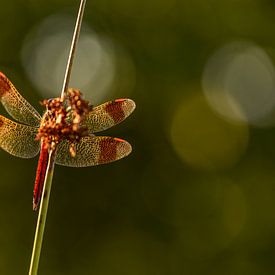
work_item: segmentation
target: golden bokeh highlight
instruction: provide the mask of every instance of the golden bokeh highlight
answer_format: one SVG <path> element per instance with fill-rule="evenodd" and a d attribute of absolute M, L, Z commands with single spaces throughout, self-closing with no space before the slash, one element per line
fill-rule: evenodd
<path fill-rule="evenodd" d="M 22 63 L 27 75 L 37 89 L 45 98 L 56 97 L 60 93 L 70 46 L 70 42 L 74 20 L 73 18 L 63 14 L 56 14 L 48 17 L 34 27 L 26 36 L 21 52 L 21 57 Z M 101 102 L 105 96 L 110 93 L 110 87 L 113 82 L 115 71 L 115 64 L 114 49 L 112 41 L 98 35 L 84 22 L 75 58 L 73 71 L 70 83 L 70 87 L 77 88 L 81 90 L 87 99 L 97 102 Z"/>
<path fill-rule="evenodd" d="M 205 96 L 210 106 L 217 112 L 225 118 L 229 120 L 245 122 L 254 126 L 261 127 L 274 126 L 275 88 L 275 70 L 271 59 L 264 49 L 248 41 L 234 41 L 218 49 L 208 60 L 204 69 L 202 82 Z"/>
<path fill-rule="evenodd" d="M 115 96 L 116 91 L 120 91 L 118 97 L 128 97 L 135 85 L 135 66 L 129 53 L 121 46 L 108 37 L 96 33 L 84 22 L 75 58 L 72 76 L 71 75 L 70 87 L 76 88 L 80 89 L 86 98 L 96 105 L 100 103 L 104 100 Z M 33 27 L 30 32 L 26 35 L 21 51 L 21 58 L 23 66 L 28 77 L 35 87 L 45 98 L 56 97 L 60 92 L 65 71 L 74 21 L 72 17 L 62 14 L 55 14 L 46 18 Z"/>
<path fill-rule="evenodd" d="M 230 179 L 224 176 L 217 176 L 213 175 L 210 177 L 194 177 L 192 183 L 182 180 L 174 191 L 174 195 L 170 199 L 170 205 L 167 206 L 167 212 L 170 213 L 170 221 L 173 222 L 173 226 L 177 229 L 177 239 L 174 243 L 175 254 L 179 254 L 186 259 L 210 259 L 225 250 L 229 248 L 245 229 L 247 218 L 248 206 L 245 194 L 240 186 L 236 184 Z"/>
<path fill-rule="evenodd" d="M 246 124 L 231 124 L 217 116 L 209 107 L 203 95 L 196 93 L 194 95 L 188 98 L 184 98 L 176 111 L 172 120 L 171 131 L 171 138 L 172 144 L 176 152 L 183 161 L 194 168 L 206 170 L 215 170 L 228 168 L 236 164 L 245 151 L 248 143 L 249 135 L 249 131 Z"/>

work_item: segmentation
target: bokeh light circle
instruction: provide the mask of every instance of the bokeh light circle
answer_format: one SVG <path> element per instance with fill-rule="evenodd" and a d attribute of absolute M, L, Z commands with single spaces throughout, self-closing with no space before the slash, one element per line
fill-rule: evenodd
<path fill-rule="evenodd" d="M 116 87 L 121 74 L 119 70 L 124 72 L 124 80 L 123 85 L 127 88 L 133 86 L 135 75 L 134 67 L 130 57 L 122 47 L 115 45 L 112 40 L 102 35 L 98 35 L 84 23 L 78 45 L 70 83 L 70 87 L 78 88 L 84 93 L 85 97 L 93 103 L 99 103 L 106 98 L 110 98 L 110 94 L 114 92 L 111 88 L 112 84 Z M 21 57 L 23 65 L 27 75 L 37 89 L 41 93 L 43 97 L 55 97 L 59 95 L 62 87 L 72 34 L 73 27 L 75 22 L 73 18 L 58 13 L 47 18 L 39 24 L 27 35 L 21 51 Z M 128 85 L 128 80 L 131 81 L 132 86 Z M 120 70 L 120 66 L 124 66 L 122 70 Z"/>
<path fill-rule="evenodd" d="M 172 120 L 171 130 L 170 134 L 173 147 L 179 156 L 184 162 L 197 169 L 210 170 L 217 170 L 227 168 L 232 166 L 238 161 L 245 151 L 247 147 L 249 135 L 248 126 L 245 124 L 233 124 L 226 121 L 215 115 L 208 105 L 203 95 L 197 94 L 189 98 L 185 98 L 176 111 Z"/>
<path fill-rule="evenodd" d="M 217 112 L 228 119 L 236 121 L 245 121 L 255 126 L 265 127 L 274 124 L 275 92 L 275 72 L 274 67 L 270 59 L 263 49 L 249 42 L 233 42 L 216 51 L 209 59 L 205 67 L 203 75 L 203 86 L 205 95 L 211 107 Z"/>

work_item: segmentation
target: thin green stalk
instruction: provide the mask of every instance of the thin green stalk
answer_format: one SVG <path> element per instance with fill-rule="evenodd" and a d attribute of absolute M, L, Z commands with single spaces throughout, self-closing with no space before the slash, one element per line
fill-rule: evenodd
<path fill-rule="evenodd" d="M 42 245 L 45 225 L 46 221 L 48 207 L 53 176 L 54 170 L 54 164 L 55 154 L 56 153 L 51 150 L 49 154 L 49 159 L 46 173 L 45 178 L 44 186 L 41 199 L 38 218 L 36 229 L 34 242 L 31 261 L 29 273 L 29 275 L 35 275 L 37 274 Z"/>
<path fill-rule="evenodd" d="M 31 262 L 30 266 L 29 275 L 37 275 L 40 256 L 43 239 L 45 225 L 48 207 L 51 188 L 54 170 L 55 154 L 55 150 L 53 153 L 52 149 L 49 153 L 49 159 L 45 178 L 43 191 L 40 203 L 39 213 L 38 217 L 36 230 L 33 248 Z M 80 0 L 80 5 L 75 27 L 74 33 L 72 39 L 71 47 L 69 55 L 61 94 L 61 98 L 64 98 L 67 89 L 69 84 L 72 68 L 73 62 L 81 28 L 82 21 L 86 3 L 86 0 Z"/>
<path fill-rule="evenodd" d="M 61 94 L 61 98 L 63 98 L 68 89 L 69 82 L 71 74 L 73 63 L 74 58 L 76 50 L 76 48 L 79 38 L 82 22 L 85 8 L 86 2 L 86 0 L 81 0 L 78 14 L 75 27 L 71 45 L 69 56 L 65 73 L 65 77 L 64 80 Z"/>

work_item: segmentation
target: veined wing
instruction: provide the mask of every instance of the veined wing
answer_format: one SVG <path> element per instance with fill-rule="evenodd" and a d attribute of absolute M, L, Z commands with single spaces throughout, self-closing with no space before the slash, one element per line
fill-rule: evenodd
<path fill-rule="evenodd" d="M 58 145 L 57 150 L 56 159 L 56 163 L 60 165 L 75 167 L 84 167 L 91 166 L 108 163 L 113 161 L 118 160 L 130 154 L 132 149 L 130 144 L 126 141 L 117 138 L 96 136 L 88 136 L 82 138 L 79 142 L 75 143 L 76 154 L 75 158 L 71 156 L 69 151 L 70 147 L 69 141 L 63 141 Z"/>
<path fill-rule="evenodd" d="M 105 130 L 121 122 L 126 118 L 133 112 L 135 108 L 135 104 L 133 100 L 129 99 L 119 99 L 107 102 L 98 106 L 94 107 L 92 110 L 87 116 L 84 123 L 87 126 L 90 133 L 93 133 Z"/>
<path fill-rule="evenodd" d="M 0 115 L 0 147 L 9 153 L 15 156 L 25 158 L 31 158 L 37 155 L 39 151 L 40 147 L 40 142 L 35 140 L 37 133 L 38 129 L 34 127 L 20 124 L 12 121 Z"/>
<path fill-rule="evenodd" d="M 21 96 L 14 86 L 10 81 L 4 74 L 0 72 L 0 100 L 4 107 L 11 116 L 19 122 L 33 126 L 40 126 L 41 117 L 37 111 Z"/>

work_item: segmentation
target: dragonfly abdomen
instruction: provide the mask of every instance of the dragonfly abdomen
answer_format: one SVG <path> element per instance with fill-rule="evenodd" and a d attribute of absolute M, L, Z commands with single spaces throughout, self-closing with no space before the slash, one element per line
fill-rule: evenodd
<path fill-rule="evenodd" d="M 44 182 L 48 163 L 49 155 L 48 149 L 46 145 L 43 142 L 41 145 L 41 148 L 39 160 L 36 174 L 36 178 L 34 187 L 33 200 L 33 210 L 37 210 L 42 195 Z"/>

